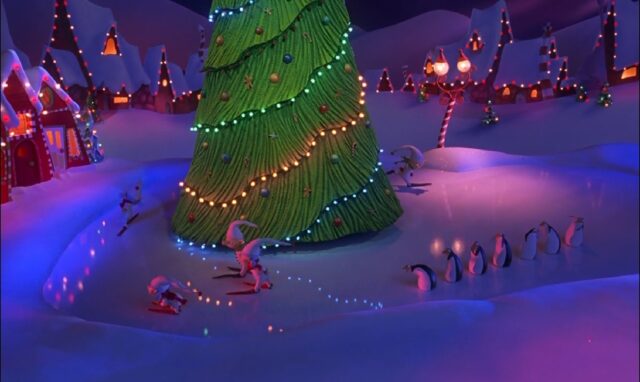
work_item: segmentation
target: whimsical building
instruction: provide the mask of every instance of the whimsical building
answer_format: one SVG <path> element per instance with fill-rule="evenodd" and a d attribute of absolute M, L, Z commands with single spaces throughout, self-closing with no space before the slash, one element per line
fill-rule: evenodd
<path fill-rule="evenodd" d="M 495 93 L 494 100 L 498 103 L 534 102 L 560 95 L 574 94 L 575 86 L 568 77 L 567 58 L 558 56 L 555 38 L 549 34 L 540 38 L 516 42 L 508 45 L 504 48 L 499 70 L 495 79 L 494 87 Z"/>
<path fill-rule="evenodd" d="M 43 67 L 35 67 L 26 71 L 32 87 L 38 93 L 43 109 L 40 118 L 51 158 L 55 172 L 61 172 L 68 168 L 85 165 L 90 163 L 88 156 L 82 141 L 82 137 L 78 128 L 77 120 L 79 116 L 80 109 L 77 103 L 73 101 L 69 95 L 62 90 L 59 84 L 55 83 L 50 74 Z"/>
<path fill-rule="evenodd" d="M 626 0 L 607 0 L 603 8 L 602 21 L 602 32 L 596 44 L 603 49 L 607 82 L 611 85 L 615 85 L 633 81 L 638 81 L 639 77 L 639 16 L 639 6 L 638 1 Z"/>
<path fill-rule="evenodd" d="M 19 124 L 18 117 L 4 95 L 4 93 L 0 93 L 1 102 L 0 105 L 0 202 L 5 203 L 11 200 L 10 196 L 12 180 L 12 176 L 11 155 L 8 142 L 8 129 L 15 129 Z"/>
<path fill-rule="evenodd" d="M 150 94 L 152 98 L 152 109 L 158 112 L 165 113 L 187 113 L 195 110 L 197 106 L 197 95 L 193 94 L 181 68 L 176 64 L 168 61 L 166 49 L 164 45 L 159 45 L 148 49 L 144 63 L 144 67 L 150 80 Z"/>
<path fill-rule="evenodd" d="M 133 107 L 143 107 L 149 100 L 149 79 L 142 65 L 138 48 L 128 43 L 119 33 L 111 10 L 100 7 L 86 0 L 55 0 L 55 8 L 53 28 L 49 44 L 44 53 L 42 63 L 46 70 L 53 75 L 56 82 L 61 84 L 79 105 L 84 105 L 89 93 L 95 94 L 99 109 L 119 109 Z"/>
<path fill-rule="evenodd" d="M 51 179 L 53 172 L 53 165 L 51 161 L 40 117 L 43 110 L 43 106 L 39 99 L 38 94 L 31 84 L 15 52 L 10 50 L 2 52 L 1 80 L 3 96 L 12 108 L 3 106 L 3 141 L 7 148 L 5 162 L 9 162 L 11 172 L 6 174 L 11 186 L 28 186 Z M 15 112 L 11 114 L 11 109 Z"/>

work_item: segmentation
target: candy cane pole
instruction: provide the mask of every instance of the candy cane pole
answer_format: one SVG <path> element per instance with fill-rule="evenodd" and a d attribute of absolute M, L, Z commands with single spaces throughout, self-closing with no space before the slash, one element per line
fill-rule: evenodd
<path fill-rule="evenodd" d="M 439 135 L 437 148 L 445 148 L 445 143 L 448 126 L 453 112 L 454 107 L 456 103 L 456 99 L 455 95 L 451 94 L 450 93 L 448 105 L 442 123 Z"/>

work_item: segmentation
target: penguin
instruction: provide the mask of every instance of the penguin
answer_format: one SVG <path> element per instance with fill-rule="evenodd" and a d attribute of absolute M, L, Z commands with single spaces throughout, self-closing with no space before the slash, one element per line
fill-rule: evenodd
<path fill-rule="evenodd" d="M 523 245 L 523 249 L 521 257 L 527 260 L 531 260 L 535 259 L 537 252 L 538 235 L 537 234 L 538 232 L 536 228 L 531 228 L 525 235 L 525 241 Z"/>
<path fill-rule="evenodd" d="M 449 248 L 448 248 L 443 251 L 443 254 L 447 254 L 447 267 L 445 273 L 445 280 L 451 283 L 459 282 L 462 278 L 463 268 L 462 263 L 460 257 L 456 254 Z"/>
<path fill-rule="evenodd" d="M 550 225 L 546 222 L 543 221 L 540 225 L 541 229 L 542 229 L 547 233 L 546 238 L 545 252 L 548 254 L 555 254 L 559 253 L 561 245 L 561 241 L 558 232 Z"/>
<path fill-rule="evenodd" d="M 477 241 L 472 244 L 470 252 L 470 259 L 468 264 L 468 268 L 469 272 L 476 275 L 480 275 L 484 274 L 487 270 L 487 263 L 485 254 L 484 250 Z"/>
<path fill-rule="evenodd" d="M 406 271 L 414 273 L 417 276 L 418 288 L 423 291 L 427 291 L 435 289 L 437 284 L 437 277 L 435 272 L 431 268 L 426 265 L 420 264 L 413 265 L 406 265 L 403 267 Z"/>
<path fill-rule="evenodd" d="M 500 268 L 503 267 L 510 267 L 512 260 L 512 255 L 510 246 L 504 235 L 505 234 L 497 234 L 496 236 L 495 249 L 493 257 L 493 265 Z"/>
<path fill-rule="evenodd" d="M 564 241 L 567 246 L 574 247 L 579 247 L 582 245 L 584 236 L 584 219 L 581 217 L 571 217 L 572 219 L 570 224 L 565 233 Z"/>

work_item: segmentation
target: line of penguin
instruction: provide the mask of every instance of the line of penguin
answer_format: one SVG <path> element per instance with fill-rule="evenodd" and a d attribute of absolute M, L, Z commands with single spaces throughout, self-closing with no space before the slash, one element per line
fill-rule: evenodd
<path fill-rule="evenodd" d="M 534 227 L 525 234 L 521 259 L 534 260 L 538 251 L 538 233 L 542 233 L 546 239 L 540 243 L 546 253 L 551 255 L 560 253 L 562 241 L 556 229 L 546 222 L 542 222 L 538 228 Z M 496 268 L 505 268 L 510 266 L 512 262 L 512 254 L 511 247 L 504 234 L 500 233 L 495 236 L 495 247 L 490 261 Z M 434 289 L 437 284 L 437 277 L 435 271 L 427 265 L 421 264 L 403 266 L 405 270 L 416 275 L 418 289 L 425 291 Z M 487 257 L 483 248 L 476 240 L 470 248 L 470 258 L 467 268 L 469 272 L 475 275 L 482 275 L 487 271 L 488 265 Z M 454 283 L 462 280 L 463 270 L 463 264 L 461 258 L 450 248 L 446 248 L 442 253 L 447 255 L 447 266 L 445 271 L 444 278 L 447 282 Z M 571 217 L 571 222 L 564 235 L 564 244 L 571 247 L 581 247 L 584 237 L 584 219 L 580 217 Z"/>

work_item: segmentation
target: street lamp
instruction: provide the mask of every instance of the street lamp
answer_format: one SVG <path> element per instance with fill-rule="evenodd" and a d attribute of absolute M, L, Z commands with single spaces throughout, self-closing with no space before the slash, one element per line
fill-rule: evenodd
<path fill-rule="evenodd" d="M 453 110 L 459 96 L 462 96 L 465 90 L 471 83 L 471 78 L 472 64 L 468 58 L 464 53 L 462 49 L 459 49 L 459 55 L 456 66 L 461 75 L 453 80 L 450 84 L 446 84 L 446 77 L 449 70 L 449 65 L 442 49 L 440 49 L 439 55 L 433 67 L 437 77 L 436 84 L 440 91 L 447 96 L 449 100 L 445 115 L 443 119 L 439 135 L 437 148 L 445 148 L 446 134 Z"/>

